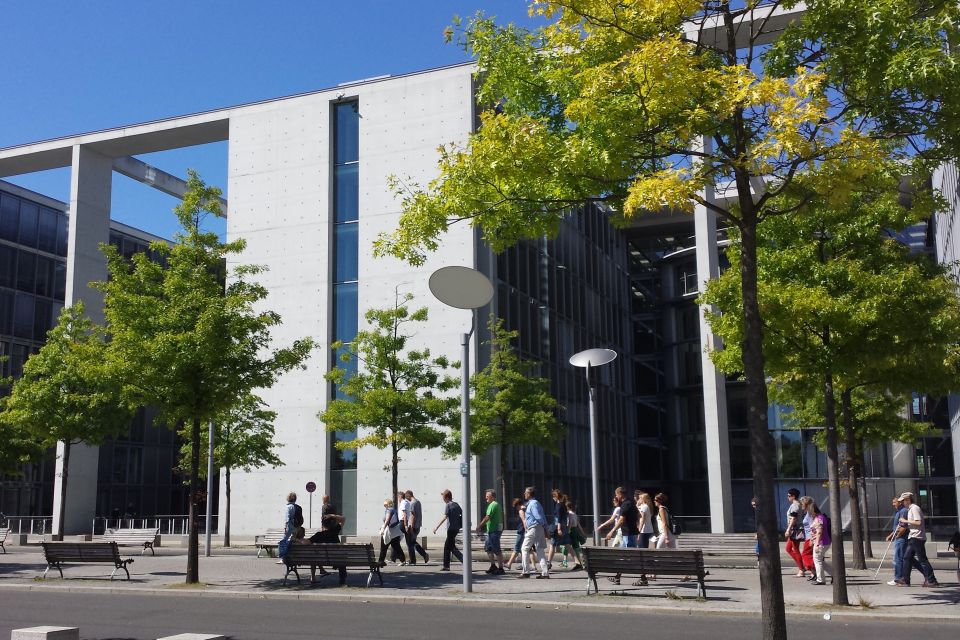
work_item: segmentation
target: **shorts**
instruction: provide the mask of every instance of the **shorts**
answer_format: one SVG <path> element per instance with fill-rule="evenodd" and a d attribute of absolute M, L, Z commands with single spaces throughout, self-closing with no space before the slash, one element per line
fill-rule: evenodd
<path fill-rule="evenodd" d="M 525 532 L 518 531 L 517 534 L 514 546 L 514 553 L 521 553 L 522 549 L 523 540 L 524 538 Z"/>
<path fill-rule="evenodd" d="M 493 532 L 488 532 L 484 545 L 484 551 L 493 554 L 502 554 L 501 543 L 500 544 L 502 531 L 495 531 Z"/>

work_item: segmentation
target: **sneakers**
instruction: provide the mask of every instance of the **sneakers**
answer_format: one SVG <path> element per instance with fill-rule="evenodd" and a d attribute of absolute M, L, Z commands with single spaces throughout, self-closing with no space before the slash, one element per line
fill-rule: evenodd
<path fill-rule="evenodd" d="M 537 579 L 548 579 L 551 577 L 547 574 L 538 574 L 534 577 Z"/>
<path fill-rule="evenodd" d="M 920 586 L 928 588 L 936 588 L 940 586 L 938 582 L 936 581 L 926 581 Z"/>
<path fill-rule="evenodd" d="M 505 575 L 506 572 L 505 571 L 503 567 L 499 567 L 494 573 L 496 575 Z"/>
<path fill-rule="evenodd" d="M 530 578 L 530 574 L 528 573 L 522 572 L 516 577 L 519 579 L 523 579 Z"/>
<path fill-rule="evenodd" d="M 583 570 L 583 569 L 582 565 L 578 563 L 573 567 L 572 567 L 571 571 L 578 571 Z"/>
<path fill-rule="evenodd" d="M 430 557 L 428 553 L 424 552 L 423 555 L 423 560 L 424 564 L 426 564 L 430 563 Z"/>
<path fill-rule="evenodd" d="M 813 582 L 813 584 L 818 586 L 822 586 L 826 584 L 824 581 L 820 580 L 817 580 Z"/>
<path fill-rule="evenodd" d="M 897 582 L 896 580 L 896 586 L 901 587 L 907 587 L 911 586 L 910 583 L 906 582 L 902 580 L 898 580 Z"/>
<path fill-rule="evenodd" d="M 898 582 L 897 580 L 891 580 L 886 583 L 886 584 L 890 586 L 895 586 L 899 583 Z"/>
<path fill-rule="evenodd" d="M 451 570 L 450 567 L 442 567 L 441 566 L 440 571 L 444 572 L 448 572 Z"/>
<path fill-rule="evenodd" d="M 406 566 L 408 563 L 405 561 L 398 561 L 397 563 L 396 561 L 396 566 Z"/>
<path fill-rule="evenodd" d="M 387 566 L 387 562 L 385 561 L 380 561 L 379 564 L 380 567 L 383 568 Z"/>

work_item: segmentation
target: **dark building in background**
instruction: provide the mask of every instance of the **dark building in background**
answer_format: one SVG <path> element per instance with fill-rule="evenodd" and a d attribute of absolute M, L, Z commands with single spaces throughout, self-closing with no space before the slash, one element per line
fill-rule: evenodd
<path fill-rule="evenodd" d="M 0 353 L 9 359 L 0 364 L 4 376 L 20 377 L 25 359 L 40 349 L 64 305 L 65 291 L 68 221 L 65 204 L 0 180 Z M 164 426 L 154 427 L 152 409 L 139 409 L 131 423 L 128 433 L 103 445 L 99 457 L 97 499 L 97 517 L 181 514 L 186 512 L 187 499 L 182 480 L 174 470 L 178 441 L 174 432 Z M 53 502 L 55 451 L 51 449 L 46 459 L 23 467 L 23 475 L 0 476 L 0 511 L 7 516 L 45 517 L 50 515 Z M 136 253 L 149 253 L 149 243 L 162 239 L 117 222 L 111 222 L 110 241 L 124 257 L 130 258 Z"/>

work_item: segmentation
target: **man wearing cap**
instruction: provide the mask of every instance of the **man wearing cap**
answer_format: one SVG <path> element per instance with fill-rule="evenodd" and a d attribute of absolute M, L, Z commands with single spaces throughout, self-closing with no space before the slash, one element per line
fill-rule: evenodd
<path fill-rule="evenodd" d="M 900 518 L 899 522 L 909 528 L 906 550 L 904 554 L 904 562 L 902 579 L 898 582 L 898 586 L 909 586 L 912 569 L 915 562 L 923 574 L 925 579 L 922 587 L 938 587 L 939 585 L 927 557 L 924 544 L 926 538 L 924 516 L 919 506 L 914 503 L 914 498 L 912 492 L 904 492 L 898 498 L 908 510 L 906 518 Z"/>
<path fill-rule="evenodd" d="M 908 528 L 899 521 L 902 519 L 906 519 L 908 515 L 908 509 L 904 506 L 899 497 L 892 498 L 892 505 L 895 510 L 894 523 L 893 529 L 885 540 L 893 542 L 894 550 L 893 558 L 894 578 L 886 584 L 893 586 L 904 580 L 903 565 L 903 560 L 906 547 Z"/>

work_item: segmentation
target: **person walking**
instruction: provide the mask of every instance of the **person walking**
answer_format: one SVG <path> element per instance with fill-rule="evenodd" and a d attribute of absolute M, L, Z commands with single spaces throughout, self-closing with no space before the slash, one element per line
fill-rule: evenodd
<path fill-rule="evenodd" d="M 409 555 L 409 564 L 416 565 L 416 554 L 419 554 L 423 559 L 424 565 L 430 562 L 429 555 L 424 548 L 420 545 L 418 537 L 422 524 L 422 504 L 415 496 L 412 490 L 407 490 L 404 495 L 409 502 L 409 507 L 408 518 L 406 526 L 406 539 Z"/>
<path fill-rule="evenodd" d="M 297 499 L 297 495 L 294 491 L 287 494 L 287 501 L 284 512 L 284 537 L 290 539 L 298 527 L 302 526 L 303 522 L 302 511 L 296 503 Z"/>
<path fill-rule="evenodd" d="M 810 526 L 812 537 L 814 568 L 814 577 L 810 580 L 816 585 L 825 585 L 824 575 L 831 572 L 827 570 L 826 554 L 831 545 L 830 524 L 830 519 L 821 512 L 813 498 L 804 495 L 800 501 L 804 510 L 812 516 L 812 522 Z"/>
<path fill-rule="evenodd" d="M 486 531 L 486 537 L 484 548 L 491 563 L 486 573 L 494 575 L 500 575 L 505 573 L 503 566 L 503 556 L 501 546 L 501 538 L 503 527 L 503 512 L 501 506 L 496 500 L 496 493 L 492 488 L 485 491 L 485 498 L 487 505 L 485 514 L 477 526 L 477 532 Z"/>
<path fill-rule="evenodd" d="M 398 516 L 394 501 L 388 498 L 383 502 L 384 510 L 383 521 L 380 530 L 381 542 L 379 560 L 380 567 L 384 567 L 387 564 L 385 560 L 388 547 L 392 549 L 396 557 L 400 562 L 405 563 L 405 555 L 400 544 L 402 533 Z"/>
<path fill-rule="evenodd" d="M 621 513 L 621 509 L 615 496 L 612 501 L 613 511 L 610 517 L 602 523 L 597 526 L 597 532 L 600 533 L 608 526 L 614 525 L 618 522 Z M 611 533 L 616 533 L 611 546 L 620 546 L 622 542 L 620 529 L 615 526 L 612 526 Z M 609 540 L 609 535 L 604 539 Z"/>
<path fill-rule="evenodd" d="M 510 571 L 513 563 L 522 555 L 522 546 L 525 534 L 524 507 L 524 501 L 520 498 L 514 498 L 511 504 L 512 508 L 517 513 L 518 519 L 518 524 L 516 528 L 516 534 L 513 551 L 510 557 L 505 564 L 505 570 Z"/>
<path fill-rule="evenodd" d="M 407 522 L 409 518 L 410 504 L 406 497 L 405 492 L 401 491 L 397 493 L 396 500 L 397 512 L 402 539 L 401 548 L 407 540 Z M 397 555 L 395 551 L 391 549 L 391 562 L 397 562 Z M 405 561 L 401 564 L 406 565 Z"/>
<path fill-rule="evenodd" d="M 886 540 L 893 543 L 894 550 L 893 557 L 893 564 L 894 574 L 893 579 L 887 582 L 888 585 L 894 586 L 903 581 L 910 582 L 909 579 L 904 580 L 903 564 L 904 566 L 904 556 L 907 545 L 907 536 L 909 532 L 909 527 L 901 523 L 901 519 L 907 520 L 908 514 L 908 510 L 903 504 L 899 497 L 892 498 L 892 506 L 895 511 L 893 522 L 893 530 L 886 536 Z"/>
<path fill-rule="evenodd" d="M 787 498 L 789 505 L 787 509 L 786 518 L 787 525 L 784 533 L 785 541 L 785 550 L 795 563 L 798 569 L 795 577 L 804 578 L 808 570 L 812 572 L 812 554 L 810 558 L 811 565 L 805 564 L 804 556 L 802 550 L 806 540 L 803 519 L 804 512 L 799 502 L 800 494 L 798 488 L 790 488 L 787 492 Z"/>
<path fill-rule="evenodd" d="M 904 555 L 903 576 L 898 586 L 910 586 L 910 576 L 915 563 L 925 578 L 922 587 L 938 587 L 939 585 L 925 550 L 926 533 L 925 528 L 925 517 L 920 507 L 914 501 L 914 495 L 910 492 L 903 492 L 899 498 L 908 511 L 907 517 L 899 519 L 900 523 L 906 525 L 909 529 L 907 536 L 907 545 Z"/>
<path fill-rule="evenodd" d="M 612 539 L 617 529 L 621 530 L 622 536 L 622 541 L 621 546 L 625 548 L 636 548 L 638 543 L 639 533 L 638 525 L 639 519 L 639 510 L 631 499 L 628 498 L 627 490 L 622 486 L 615 489 L 614 502 L 620 510 L 620 514 L 613 526 L 613 529 L 607 534 L 606 539 Z"/>
<path fill-rule="evenodd" d="M 651 541 L 654 537 L 654 532 L 653 515 L 655 506 L 649 493 L 641 491 L 638 496 L 637 504 L 640 515 L 639 527 L 639 534 L 638 547 L 644 549 L 648 549 Z"/>
<path fill-rule="evenodd" d="M 447 531 L 443 554 L 443 565 L 440 571 L 450 571 L 451 555 L 456 558 L 459 562 L 463 563 L 463 556 L 456 546 L 456 537 L 462 528 L 462 508 L 452 498 L 452 492 L 447 489 L 440 493 L 445 505 L 444 515 L 433 529 L 434 535 L 445 520 L 447 524 Z M 465 535 L 465 544 L 469 543 Z"/>
<path fill-rule="evenodd" d="M 552 533 L 550 534 L 546 557 L 547 556 L 548 567 L 552 567 L 552 561 L 555 554 L 561 545 L 565 545 L 570 543 L 568 532 L 567 513 L 565 504 L 566 499 L 560 490 L 555 489 L 550 493 L 553 500 Z M 565 555 L 563 559 L 565 562 Z"/>
<path fill-rule="evenodd" d="M 568 531 L 571 542 L 570 547 L 570 552 L 575 560 L 575 565 L 570 571 L 578 571 L 583 569 L 582 562 L 581 545 L 586 542 L 586 534 L 579 520 L 578 514 L 576 512 L 576 505 L 571 501 L 566 502 L 568 522 Z M 563 547 L 560 552 L 564 552 Z"/>
<path fill-rule="evenodd" d="M 529 559 L 531 551 L 535 550 L 539 561 L 541 572 L 535 576 L 539 579 L 549 579 L 549 567 L 545 555 L 546 540 L 545 533 L 547 522 L 543 508 L 535 496 L 535 488 L 531 486 L 525 489 L 524 496 L 526 502 L 523 509 L 525 524 L 525 533 L 521 549 L 522 571 L 518 578 L 528 578 L 534 571 Z"/>

